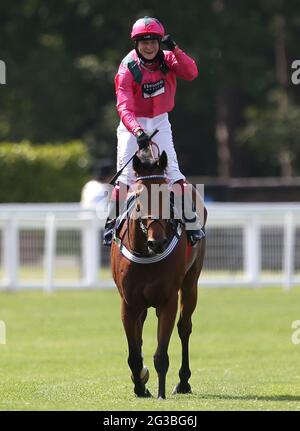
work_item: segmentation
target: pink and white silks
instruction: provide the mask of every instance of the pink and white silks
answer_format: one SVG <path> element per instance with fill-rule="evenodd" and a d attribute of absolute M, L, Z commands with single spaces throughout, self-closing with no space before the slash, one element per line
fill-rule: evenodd
<path fill-rule="evenodd" d="M 146 133 L 150 134 L 157 128 L 159 132 L 154 139 L 161 152 L 165 150 L 168 157 L 168 165 L 166 174 L 170 182 L 175 182 L 186 177 L 180 171 L 173 142 L 171 126 L 168 117 L 168 113 L 173 110 L 175 104 L 176 84 L 177 77 L 187 80 L 192 80 L 198 76 L 198 70 L 195 61 L 177 47 L 172 51 L 164 51 L 164 61 L 170 70 L 165 74 L 159 69 L 144 68 L 135 50 L 131 51 L 122 62 L 115 78 L 115 84 L 117 100 L 117 110 L 121 120 L 117 130 L 118 145 L 117 158 L 117 169 L 121 169 L 138 148 L 135 134 L 138 129 L 143 129 Z M 120 175 L 119 181 L 128 185 L 132 184 L 135 177 L 131 162 Z M 142 73 L 141 83 L 136 82 L 132 73 L 128 67 L 128 59 L 136 62 Z"/>

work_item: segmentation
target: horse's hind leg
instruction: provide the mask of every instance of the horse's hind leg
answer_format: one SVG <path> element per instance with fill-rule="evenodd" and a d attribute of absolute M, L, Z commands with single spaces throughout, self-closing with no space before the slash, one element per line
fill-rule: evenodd
<path fill-rule="evenodd" d="M 157 349 L 154 356 L 154 362 L 155 368 L 158 374 L 159 385 L 158 386 L 158 398 L 165 399 L 165 394 L 166 376 L 169 366 L 168 347 L 175 321 L 177 309 L 177 304 L 178 300 L 176 292 L 168 301 L 164 306 L 157 309 L 156 313 L 158 317 L 158 344 Z"/>
<path fill-rule="evenodd" d="M 192 330 L 192 315 L 195 309 L 197 302 L 197 296 L 198 290 L 197 283 L 203 264 L 205 249 L 205 239 L 201 241 L 198 257 L 184 278 L 180 291 L 180 315 L 177 327 L 182 346 L 182 360 L 181 367 L 179 371 L 179 375 L 180 381 L 174 389 L 173 394 L 180 393 L 191 393 L 191 387 L 188 381 L 191 375 L 189 364 L 189 340 Z"/>
<path fill-rule="evenodd" d="M 183 281 L 180 291 L 180 315 L 177 327 L 182 346 L 182 360 L 181 367 L 179 371 L 179 375 L 180 381 L 174 389 L 173 393 L 191 393 L 191 388 L 188 382 L 191 375 L 189 364 L 189 340 L 192 330 L 192 315 L 195 309 L 197 303 L 198 285 L 198 279 L 202 269 L 204 259 L 206 242 L 204 237 L 199 245 L 199 250 L 197 258 L 192 266 L 187 273 Z"/>
<path fill-rule="evenodd" d="M 145 370 L 143 366 L 143 359 L 141 349 L 141 332 L 142 328 L 140 318 L 141 317 L 124 302 L 126 301 L 122 301 L 122 320 L 126 334 L 127 339 L 128 343 L 129 354 L 128 359 L 128 364 L 132 372 L 132 378 L 134 385 L 134 390 L 135 394 L 139 397 L 151 397 L 150 393 L 144 384 L 148 381 L 149 374 L 148 370 Z"/>
<path fill-rule="evenodd" d="M 191 287 L 185 284 L 180 292 L 180 315 L 179 320 L 177 325 L 178 331 L 182 346 L 182 358 L 181 367 L 179 371 L 179 375 L 180 381 L 174 389 L 173 394 L 180 393 L 191 393 L 191 387 L 188 381 L 191 375 L 189 364 L 189 341 L 190 335 L 192 331 L 192 322 L 191 318 L 197 302 L 197 281 Z"/>

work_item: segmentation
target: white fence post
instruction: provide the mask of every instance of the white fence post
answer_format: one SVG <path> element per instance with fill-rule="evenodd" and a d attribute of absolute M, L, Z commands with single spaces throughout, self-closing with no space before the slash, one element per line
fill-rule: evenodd
<path fill-rule="evenodd" d="M 96 220 L 96 215 L 94 212 L 90 212 L 91 217 L 85 221 L 82 231 L 82 256 L 83 262 L 84 282 L 87 286 L 91 287 L 95 286 L 97 282 L 99 263 L 99 258 L 100 239 L 98 235 L 97 225 Z"/>
<path fill-rule="evenodd" d="M 255 287 L 257 286 L 259 281 L 261 268 L 261 251 L 260 230 L 259 217 L 255 215 L 250 218 L 248 222 L 245 226 L 244 235 L 245 235 L 244 242 L 244 266 L 246 273 L 246 280 Z"/>
<path fill-rule="evenodd" d="M 55 214 L 47 214 L 46 219 L 45 230 L 44 263 L 44 288 L 46 292 L 51 292 L 54 287 L 54 265 L 56 246 L 56 235 L 55 218 Z"/>
<path fill-rule="evenodd" d="M 5 286 L 9 289 L 17 289 L 18 285 L 18 279 L 19 257 L 19 236 L 17 220 L 13 217 L 5 223 L 4 237 L 4 244 L 3 248 L 4 258 L 5 282 Z"/>
<path fill-rule="evenodd" d="M 283 286 L 285 290 L 290 290 L 292 285 L 294 270 L 294 247 L 295 243 L 294 220 L 294 214 L 290 211 L 285 214 L 284 221 L 284 241 L 283 264 L 283 268 L 284 276 L 283 274 L 284 279 Z"/>

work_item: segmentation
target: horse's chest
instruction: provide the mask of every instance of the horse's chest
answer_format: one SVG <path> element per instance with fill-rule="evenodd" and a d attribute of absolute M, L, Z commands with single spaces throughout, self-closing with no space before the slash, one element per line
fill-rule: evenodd
<path fill-rule="evenodd" d="M 156 274 L 151 274 L 151 276 L 139 278 L 138 277 L 126 279 L 125 277 L 123 284 L 123 291 L 125 299 L 128 304 L 135 304 L 139 303 L 147 306 L 151 306 L 156 307 L 165 302 L 168 298 L 174 289 L 174 286 L 167 282 L 167 280 L 161 278 Z"/>

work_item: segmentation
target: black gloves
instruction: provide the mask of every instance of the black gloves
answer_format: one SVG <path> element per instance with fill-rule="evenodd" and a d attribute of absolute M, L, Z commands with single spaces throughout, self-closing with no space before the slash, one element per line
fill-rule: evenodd
<path fill-rule="evenodd" d="M 138 143 L 139 149 L 143 149 L 147 147 L 148 146 L 150 141 L 150 137 L 143 131 L 140 131 L 136 138 Z"/>
<path fill-rule="evenodd" d="M 164 52 L 160 49 L 156 57 L 159 63 L 159 68 L 164 74 L 168 73 L 169 69 L 169 68 L 166 63 L 165 60 Z"/>
<path fill-rule="evenodd" d="M 169 34 L 165 36 L 164 36 L 161 41 L 167 48 L 168 50 L 173 51 L 177 45 L 176 43 Z"/>

